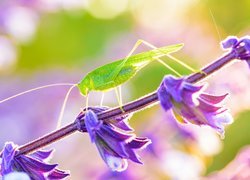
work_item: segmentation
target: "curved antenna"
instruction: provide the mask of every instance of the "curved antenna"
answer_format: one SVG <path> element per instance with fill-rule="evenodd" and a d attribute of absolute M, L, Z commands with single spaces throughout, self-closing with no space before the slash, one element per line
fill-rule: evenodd
<path fill-rule="evenodd" d="M 31 89 L 17 94 L 9 97 L 2 100 L 0 100 L 0 104 L 7 101 L 22 95 L 38 90 L 50 87 L 61 86 L 72 86 L 77 84 L 67 83 L 57 83 L 55 84 L 51 84 L 47 85 L 34 88 Z"/>
<path fill-rule="evenodd" d="M 59 129 L 62 123 L 62 121 L 66 105 L 67 102 L 70 94 L 73 89 L 78 85 L 76 84 L 75 84 L 71 86 L 66 95 L 64 99 L 63 104 L 61 108 L 61 109 L 57 123 L 57 127 L 55 128 Z"/>
<path fill-rule="evenodd" d="M 213 22 L 216 30 L 219 37 L 219 40 L 222 41 L 221 35 L 217 24 L 215 18 L 211 9 L 210 7 L 209 10 L 209 11 Z"/>

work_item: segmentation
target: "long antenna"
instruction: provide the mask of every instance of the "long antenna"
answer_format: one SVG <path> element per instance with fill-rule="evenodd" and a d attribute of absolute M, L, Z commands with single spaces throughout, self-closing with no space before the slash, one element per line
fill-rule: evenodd
<path fill-rule="evenodd" d="M 209 11 L 212 19 L 215 26 L 215 28 L 219 37 L 219 41 L 222 41 L 221 34 L 220 34 L 218 26 L 216 22 L 213 14 L 211 9 L 209 7 Z"/>
<path fill-rule="evenodd" d="M 0 101 L 0 104 L 4 102 L 8 101 L 19 96 L 32 92 L 38 90 L 50 87 L 61 86 L 72 86 L 76 84 L 68 83 L 55 83 L 57 84 L 52 84 L 38 87 L 34 88 L 31 89 L 17 94 L 4 99 Z"/>

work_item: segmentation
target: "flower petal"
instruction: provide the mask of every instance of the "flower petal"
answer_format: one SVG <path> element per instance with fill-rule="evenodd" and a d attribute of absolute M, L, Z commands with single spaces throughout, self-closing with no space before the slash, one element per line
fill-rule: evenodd
<path fill-rule="evenodd" d="M 244 44 L 245 49 L 250 52 L 250 37 L 249 36 L 247 37 L 248 36 L 244 37 L 244 39 L 242 41 Z"/>
<path fill-rule="evenodd" d="M 228 37 L 224 40 L 221 42 L 222 48 L 225 49 L 231 48 L 235 46 L 238 42 L 239 41 L 237 37 L 235 36 L 230 36 Z"/>
<path fill-rule="evenodd" d="M 127 121 L 123 120 L 125 121 L 120 121 L 116 123 L 113 124 L 114 126 L 125 131 L 127 131 L 131 132 L 135 130 L 129 125 Z"/>
<path fill-rule="evenodd" d="M 44 160 L 50 157 L 53 151 L 54 150 L 48 150 L 50 151 L 44 150 L 39 150 L 35 152 L 30 155 L 32 157 L 40 160 Z"/>
<path fill-rule="evenodd" d="M 199 103 L 198 108 L 205 112 L 215 112 L 221 109 L 223 107 L 216 106 L 212 104 L 207 102 L 203 99 L 199 98 Z"/>
<path fill-rule="evenodd" d="M 102 124 L 102 121 L 99 121 L 96 115 L 92 110 L 88 110 L 85 114 L 85 125 L 90 137 L 92 144 L 95 140 L 96 136 L 96 131 L 98 131 Z"/>
<path fill-rule="evenodd" d="M 168 93 L 163 85 L 161 85 L 157 91 L 158 98 L 162 107 L 163 107 L 163 109 L 167 111 L 168 110 L 171 108 L 172 108 L 173 104 L 172 106 L 171 97 L 169 93 Z"/>
<path fill-rule="evenodd" d="M 111 170 L 121 172 L 125 170 L 126 170 L 128 165 L 127 160 L 119 158 L 112 156 L 107 155 L 106 158 L 107 165 L 109 166 Z"/>
<path fill-rule="evenodd" d="M 41 172 L 48 172 L 53 170 L 57 165 L 58 164 L 47 164 L 35 159 L 34 158 L 23 155 L 19 156 L 21 157 L 17 157 L 21 163 L 22 161 L 22 164 L 26 164 L 24 165 L 29 169 Z"/>
<path fill-rule="evenodd" d="M 132 141 L 128 143 L 129 147 L 133 149 L 140 149 L 145 147 L 151 143 L 151 140 L 147 139 L 149 138 L 143 137 L 136 137 L 136 138 L 132 140 Z"/>
<path fill-rule="evenodd" d="M 225 94 L 220 96 L 216 96 L 204 93 L 202 93 L 201 95 L 200 93 L 200 98 L 203 99 L 208 102 L 213 104 L 217 104 L 222 102 L 228 95 L 228 93 Z"/>
<path fill-rule="evenodd" d="M 58 179 L 62 179 L 68 176 L 69 174 L 64 171 L 63 171 L 56 169 L 53 171 L 51 171 L 53 172 L 48 175 L 48 179 L 53 179 L 51 180 Z"/>
<path fill-rule="evenodd" d="M 1 174 L 3 175 L 7 174 L 13 171 L 12 162 L 16 153 L 17 147 L 14 143 L 10 142 L 6 142 L 2 153 L 2 157 Z"/>
<path fill-rule="evenodd" d="M 2 162 L 0 166 L 1 168 L 1 175 L 5 177 L 5 175 L 15 171 L 27 173 L 30 178 L 33 179 L 45 180 L 48 179 L 48 175 L 51 174 L 56 173 L 57 171 L 64 172 L 54 168 L 58 165 L 56 164 L 49 164 L 44 161 L 44 160 L 48 159 L 51 154 L 52 151 L 46 151 L 42 150 L 34 152 L 33 154 L 27 155 L 19 155 L 15 156 L 18 151 L 18 146 L 11 142 L 7 142 L 9 143 L 6 143 L 4 149 L 3 148 Z M 69 175 L 68 173 L 65 177 Z"/>

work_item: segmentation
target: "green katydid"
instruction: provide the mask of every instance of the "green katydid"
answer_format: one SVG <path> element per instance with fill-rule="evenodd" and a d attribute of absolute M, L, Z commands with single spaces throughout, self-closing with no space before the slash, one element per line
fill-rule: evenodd
<path fill-rule="evenodd" d="M 160 57 L 167 56 L 188 69 L 194 72 L 196 71 L 181 61 L 171 56 L 170 54 L 179 50 L 183 47 L 183 44 L 178 44 L 167 46 L 160 48 L 158 48 L 151 44 L 143 40 L 138 40 L 126 58 L 118 60 L 100 67 L 94 70 L 89 73 L 77 84 L 78 88 L 82 95 L 87 96 L 90 91 L 106 91 L 113 88 L 120 87 L 120 85 L 124 83 L 133 77 L 140 70 L 151 62 L 156 60 L 165 66 L 179 76 L 181 75 L 161 60 Z M 150 51 L 137 54 L 132 56 L 133 53 L 138 47 L 142 43 L 152 49 L 154 49 Z M 118 94 L 117 89 L 116 91 L 118 101 L 120 106 L 122 105 L 121 98 L 121 91 L 119 95 Z M 103 96 L 101 101 L 102 103 Z"/>
<path fill-rule="evenodd" d="M 119 60 L 113 62 L 100 67 L 94 70 L 89 73 L 77 84 L 56 84 L 48 85 L 32 89 L 18 94 L 5 99 L 0 102 L 1 103 L 16 97 L 27 93 L 36 90 L 49 87 L 60 85 L 71 85 L 71 87 L 67 93 L 62 106 L 58 122 L 61 123 L 61 121 L 68 97 L 72 89 L 77 86 L 82 95 L 87 96 L 90 91 L 106 91 L 121 85 L 133 77 L 140 70 L 151 62 L 157 60 L 175 73 L 178 73 L 158 58 L 163 56 L 167 56 L 173 59 L 184 66 L 193 71 L 194 70 L 182 62 L 176 59 L 168 54 L 175 52 L 179 50 L 183 47 L 183 44 L 179 44 L 157 48 L 150 44 L 142 40 L 139 40 L 126 58 Z M 147 52 L 143 52 L 135 55 L 131 55 L 135 50 L 141 43 L 143 43 L 154 49 Z"/>
<path fill-rule="evenodd" d="M 182 48 L 183 44 L 178 44 L 176 45 L 168 46 L 134 55 L 127 58 L 118 60 L 102 66 L 92 71 L 85 76 L 77 85 L 81 93 L 85 96 L 91 91 L 106 91 L 110 89 L 114 88 L 124 83 L 130 79 L 140 70 L 151 62 L 158 58 L 170 53 L 176 52 Z"/>

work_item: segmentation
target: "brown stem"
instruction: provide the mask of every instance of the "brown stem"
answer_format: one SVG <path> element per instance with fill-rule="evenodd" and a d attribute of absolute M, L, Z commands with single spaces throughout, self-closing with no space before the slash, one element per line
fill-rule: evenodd
<path fill-rule="evenodd" d="M 31 152 L 41 148 L 45 146 L 61 139 L 77 131 L 77 128 L 75 123 L 72 123 L 60 129 L 46 135 L 37 139 L 37 140 L 32 141 L 24 145 L 19 147 L 19 150 L 17 155 L 23 154 L 27 154 Z"/>

